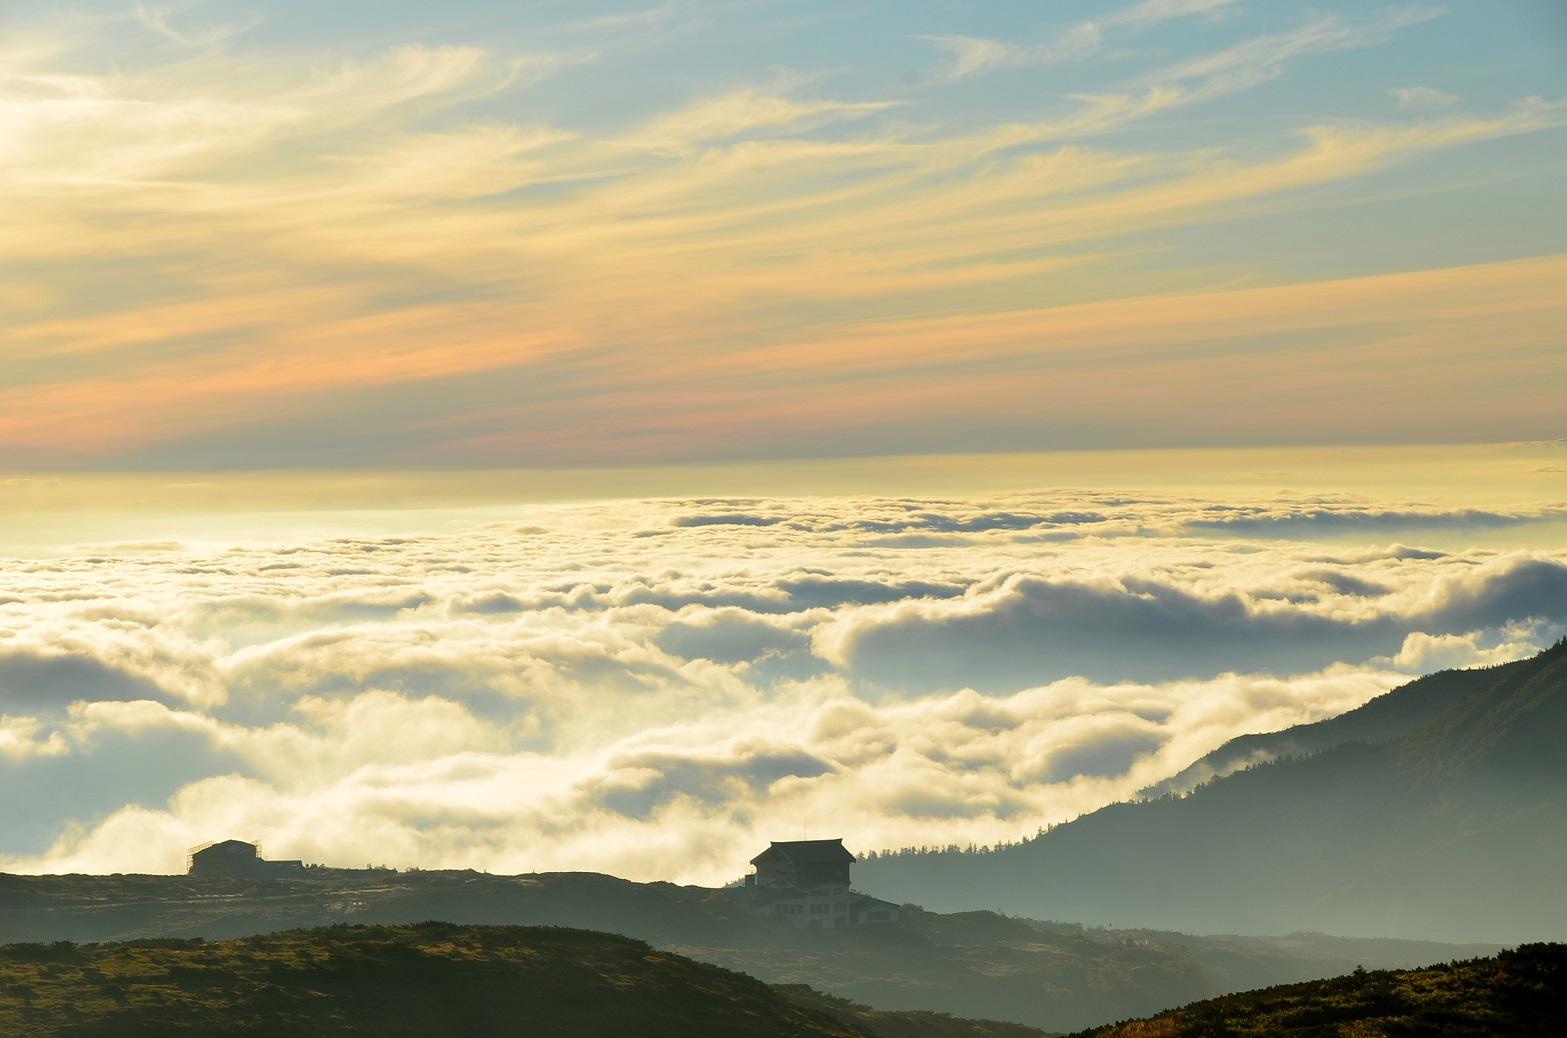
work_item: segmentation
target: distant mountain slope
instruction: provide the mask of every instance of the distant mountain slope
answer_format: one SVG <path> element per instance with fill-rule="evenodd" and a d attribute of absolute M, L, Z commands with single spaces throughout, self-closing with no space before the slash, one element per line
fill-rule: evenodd
<path fill-rule="evenodd" d="M 1082 1033 L 1084 1038 L 1254 1038 L 1337 1035 L 1475 1038 L 1504 1035 L 1514 1038 L 1557 1038 L 1567 1017 L 1567 944 L 1532 944 L 1488 958 L 1399 972 L 1361 971 L 1343 977 L 1232 995 L 1191 1005 L 1145 1020 L 1127 1022 Z"/>
<path fill-rule="evenodd" d="M 1352 934 L 1511 942 L 1567 935 L 1567 902 L 1560 889 L 1567 857 L 1567 642 L 1531 659 L 1492 670 L 1440 676 L 1433 699 L 1456 698 L 1446 711 L 1385 742 L 1336 741 L 1316 754 L 1253 767 L 1205 785 L 1188 796 L 1112 805 L 1012 849 L 985 855 L 944 854 L 876 859 L 857 867 L 861 880 L 883 894 L 936 908 L 981 907 L 1025 915 L 1214 932 L 1260 933 L 1313 930 Z M 1349 720 L 1339 731 L 1394 731 L 1427 708 L 1404 709 L 1396 699 L 1376 714 Z M 1326 739 L 1319 727 L 1305 739 Z"/>
<path fill-rule="evenodd" d="M 1043 1033 L 1015 1025 L 976 1023 L 928 1014 L 883 1014 L 797 990 L 785 997 L 753 978 L 668 953 L 620 936 L 554 928 L 470 927 L 428 923 L 401 927 L 334 927 L 213 943 L 153 941 L 93 946 L 13 945 L 0 947 L 0 1034 L 70 1037 L 238 1034 L 391 1038 L 439 1036 L 583 1036 L 845 1038 L 1026 1038 Z"/>
<path fill-rule="evenodd" d="M 458 923 L 511 923 L 560 925 L 616 932 L 649 941 L 651 945 L 781 984 L 803 984 L 883 1010 L 936 1010 L 969 1017 L 993 1017 L 1061 1031 L 1138 1015 L 1221 993 L 1342 973 L 1358 964 L 1397 968 L 1494 952 L 1496 947 L 1340 939 L 1308 934 L 1282 938 L 1200 938 L 1178 933 L 1098 929 L 970 912 L 947 915 L 910 911 L 900 926 L 804 932 L 748 912 L 742 891 L 634 883 L 589 872 L 499 876 L 468 872 L 379 872 L 322 870 L 307 880 L 222 880 L 167 876 L 0 876 L 0 941 L 111 940 L 153 936 L 222 938 L 338 922 L 401 924 L 436 918 Z"/>
<path fill-rule="evenodd" d="M 1259 764 L 1287 758 L 1311 755 L 1350 742 L 1383 743 L 1410 735 L 1493 683 L 1505 672 L 1527 665 L 1528 661 L 1518 661 L 1492 668 L 1441 671 L 1402 685 L 1344 714 L 1313 723 L 1298 725 L 1276 732 L 1243 736 L 1230 740 L 1174 776 L 1142 792 L 1146 799 L 1170 794 L 1184 794 L 1208 782 Z"/>

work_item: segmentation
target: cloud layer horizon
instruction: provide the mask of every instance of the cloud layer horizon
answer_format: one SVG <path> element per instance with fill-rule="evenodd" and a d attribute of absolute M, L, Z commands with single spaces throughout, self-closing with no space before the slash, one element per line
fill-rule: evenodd
<path fill-rule="evenodd" d="M 808 833 L 846 837 L 856 850 L 1012 841 L 1160 782 L 1229 738 L 1340 713 L 1421 672 L 1514 659 L 1548 645 L 1567 628 L 1567 553 L 1510 546 L 1445 550 L 1429 545 L 1479 529 L 1521 545 L 1564 519 L 1562 508 L 1461 509 L 1333 495 L 1217 501 L 1140 492 L 1060 491 L 967 498 L 708 498 L 517 508 L 513 517 L 419 534 L 323 538 L 220 550 L 172 541 L 89 545 L 11 564 L 0 604 L 0 774 L 11 794 L 0 808 L 0 870 L 178 872 L 188 845 L 228 836 L 260 840 L 269 854 L 334 864 L 480 868 L 497 872 L 590 869 L 636 878 L 719 883 L 736 877 L 758 844 Z"/>

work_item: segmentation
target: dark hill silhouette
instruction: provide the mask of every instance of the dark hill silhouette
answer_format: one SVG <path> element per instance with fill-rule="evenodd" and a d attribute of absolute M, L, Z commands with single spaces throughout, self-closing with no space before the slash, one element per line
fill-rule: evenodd
<path fill-rule="evenodd" d="M 526 927 L 472 927 L 427 923 L 400 927 L 343 926 L 219 942 L 154 940 L 97 946 L 16 944 L 0 947 L 0 1033 L 44 1038 L 123 1038 L 231 1034 L 394 1038 L 436 1036 L 577 1036 L 857 1038 L 1027 1038 L 1043 1033 L 1023 1026 L 959 1020 L 935 1014 L 881 1013 L 805 990 L 775 991 L 754 978 L 651 948 L 641 941 L 588 931 Z"/>
<path fill-rule="evenodd" d="M 881 857 L 856 867 L 859 880 L 889 896 L 940 908 L 981 907 L 1020 914 L 1206 932 L 1260 933 L 1311 930 L 1350 934 L 1509 942 L 1550 938 L 1567 932 L 1567 900 L 1559 894 L 1567 860 L 1567 646 L 1565 642 L 1531 659 L 1493 669 L 1436 675 L 1405 687 L 1331 725 L 1306 726 L 1269 737 L 1268 748 L 1320 746 L 1309 755 L 1276 760 L 1213 781 L 1190 794 L 1110 806 L 1020 845 L 990 854 L 945 854 Z"/>
<path fill-rule="evenodd" d="M 106 941 L 156 937 L 217 939 L 336 923 L 408 924 L 435 918 L 458 924 L 539 924 L 615 932 L 648 941 L 652 946 L 780 984 L 803 984 L 886 1011 L 927 1010 L 1014 1021 L 1062 1031 L 1162 1009 L 1221 993 L 1342 973 L 1356 966 L 1403 967 L 1493 952 L 1495 946 L 1469 946 L 1296 935 L 1280 938 L 1201 938 L 1179 933 L 1099 929 L 968 912 L 946 915 L 909 910 L 900 925 L 811 931 L 752 914 L 746 891 L 635 883 L 589 872 L 498 876 L 465 871 L 310 870 L 306 878 L 151 876 L 0 876 L 0 942 Z"/>
<path fill-rule="evenodd" d="M 1360 971 L 1336 978 L 1231 995 L 1183 1007 L 1148 1020 L 1130 1021 L 1081 1033 L 1080 1038 L 1209 1038 L 1221 1035 L 1242 1038 L 1272 1036 L 1370 1035 L 1475 1038 L 1504 1035 L 1514 1038 L 1554 1038 L 1562 1033 L 1563 1020 L 1567 1018 L 1567 944 L 1530 944 L 1494 957 L 1403 971 Z"/>

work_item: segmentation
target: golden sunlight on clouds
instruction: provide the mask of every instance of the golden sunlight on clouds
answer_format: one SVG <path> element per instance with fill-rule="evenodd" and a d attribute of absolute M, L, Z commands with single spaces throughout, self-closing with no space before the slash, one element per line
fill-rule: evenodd
<path fill-rule="evenodd" d="M 722 883 L 737 856 L 802 817 L 835 818 L 866 847 L 1011 839 L 1162 782 L 1229 738 L 1338 714 L 1423 671 L 1516 659 L 1560 638 L 1567 583 L 1560 485 L 1529 474 L 1564 455 L 1547 447 L 1018 457 L 986 479 L 1033 486 L 1070 479 L 1087 488 L 958 496 L 714 497 L 710 489 L 758 473 L 642 474 L 667 495 L 658 500 L 518 505 L 523 474 L 438 473 L 418 486 L 380 474 L 40 478 L 0 483 L 0 539 L 13 536 L 13 503 L 52 520 L 48 550 L 11 560 L 0 608 L 0 762 L 10 795 L 0 805 L 0 867 L 8 871 L 178 871 L 184 848 L 218 832 L 242 832 L 316 861 L 517 870 L 600 869 L 639 879 Z M 975 464 L 924 458 L 887 484 L 826 464 L 763 476 L 838 491 L 844 482 L 896 493 L 947 471 L 973 480 Z M 118 534 L 137 535 L 135 509 L 166 509 L 148 524 L 190 540 L 68 544 L 71 506 L 120 507 Z M 1423 504 L 1393 491 L 1343 492 L 1411 476 L 1469 475 L 1508 505 Z M 300 509 L 274 537 L 236 544 L 232 530 L 265 522 L 256 512 L 217 514 L 206 544 L 197 512 Z M 1241 477 L 1257 489 L 1212 495 L 1202 488 Z M 667 497 L 680 480 L 705 488 L 700 498 Z M 466 497 L 492 509 L 429 506 Z M 403 493 L 425 509 L 366 513 L 401 504 Z M 1330 490 L 1278 492 L 1302 479 Z M 1173 492 L 1134 488 L 1185 479 Z"/>
<path fill-rule="evenodd" d="M 106 462 L 241 426 L 323 414 L 324 393 L 421 386 L 450 405 L 404 423 L 383 403 L 388 461 L 569 462 L 713 456 L 722 442 L 750 451 L 780 433 L 819 432 L 793 443 L 804 454 L 875 423 L 979 419 L 971 450 L 991 417 L 1024 424 L 1028 408 L 1049 407 L 1063 419 L 1136 407 L 1119 442 L 1289 440 L 1302 434 L 1291 413 L 1372 374 L 1392 395 L 1345 430 L 1371 440 L 1434 438 L 1404 413 L 1425 368 L 1471 368 L 1482 381 L 1561 371 L 1548 329 L 1561 326 L 1559 257 L 1353 278 L 1305 279 L 1238 263 L 1184 269 L 1139 236 L 1298 207 L 1301 192 L 1369 176 L 1432 153 L 1567 126 L 1564 102 L 1528 99 L 1488 114 L 1322 122 L 1281 133 L 1272 149 L 1130 144 L 1118 133 L 1141 121 L 1257 87 L 1303 56 L 1368 48 L 1435 16 L 1416 8 L 1356 21 L 1329 16 L 1150 73 L 1120 92 L 1073 99 L 1067 113 L 945 129 L 905 114 L 903 100 L 820 98 L 810 77 L 779 73 L 769 86 L 722 90 L 620 129 L 596 131 L 464 113 L 476 100 L 513 95 L 595 55 L 591 52 L 508 56 L 469 46 L 399 46 L 374 57 L 310 64 L 284 54 L 229 55 L 217 40 L 191 48 L 169 26 L 150 25 L 176 48 L 160 63 L 82 72 L 63 39 L 15 45 L 0 55 L 0 182 L 10 204 L 0 250 L 19 269 L 1 293 L 0 449 L 47 454 L 45 465 Z M 1165 421 L 1163 398 L 1173 385 L 1204 406 L 1232 408 L 1227 427 Z M 1244 405 L 1258 379 L 1286 379 L 1318 395 L 1274 402 L 1276 428 Z M 1218 3 L 1140 5 L 1103 24 L 1139 25 L 1210 11 Z M 468 400 L 464 379 L 488 375 L 515 381 L 517 402 Z M 947 47 L 977 76 L 979 42 Z M 1479 364 L 1473 342 L 1507 344 Z"/>

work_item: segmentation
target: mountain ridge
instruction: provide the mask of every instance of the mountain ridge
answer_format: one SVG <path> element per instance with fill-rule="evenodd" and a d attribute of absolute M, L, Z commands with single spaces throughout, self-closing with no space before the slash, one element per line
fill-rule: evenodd
<path fill-rule="evenodd" d="M 893 896 L 947 910 L 962 905 L 1028 915 L 1103 920 L 1189 931 L 1257 933 L 1312 929 L 1352 934 L 1509 942 L 1551 938 L 1567 927 L 1567 906 L 1551 895 L 1550 874 L 1567 866 L 1567 772 L 1560 749 L 1567 734 L 1567 642 L 1525 660 L 1480 671 L 1447 672 L 1393 691 L 1372 715 L 1381 732 L 1403 732 L 1381 742 L 1347 738 L 1367 729 L 1366 714 L 1326 729 L 1314 725 L 1306 737 L 1327 745 L 1310 754 L 1286 756 L 1214 779 L 1187 793 L 1111 805 L 1014 847 L 987 854 L 878 857 L 859 867 L 864 878 Z M 1401 710 L 1431 688 L 1454 701 L 1433 717 L 1430 703 Z M 1273 737 L 1275 747 L 1293 738 L 1288 730 Z"/>
<path fill-rule="evenodd" d="M 1231 739 L 1172 777 L 1140 791 L 1139 799 L 1153 799 L 1164 795 L 1188 793 L 1203 784 L 1251 766 L 1293 756 L 1308 756 L 1348 742 L 1384 743 L 1410 734 L 1440 717 L 1506 672 L 1530 661 L 1526 659 L 1480 668 L 1442 670 L 1424 675 L 1380 695 L 1343 714 L 1273 732 L 1249 734 Z"/>

